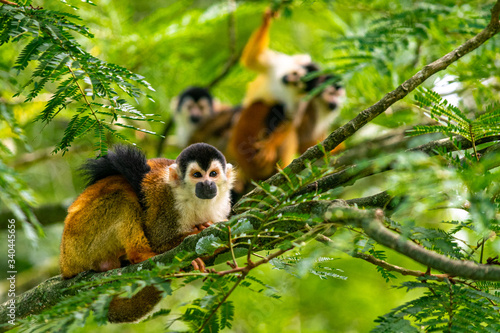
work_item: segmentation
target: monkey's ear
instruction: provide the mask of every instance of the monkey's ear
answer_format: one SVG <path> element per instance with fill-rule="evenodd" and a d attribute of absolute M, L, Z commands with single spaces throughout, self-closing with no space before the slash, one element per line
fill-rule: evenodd
<path fill-rule="evenodd" d="M 167 183 L 174 184 L 178 182 L 180 178 L 180 175 L 178 171 L 178 167 L 176 163 L 174 163 L 169 166 L 167 170 Z"/>
<path fill-rule="evenodd" d="M 228 163 L 226 165 L 226 179 L 232 182 L 234 180 L 235 176 L 235 172 L 232 164 Z"/>
<path fill-rule="evenodd" d="M 176 97 L 172 98 L 170 104 L 170 108 L 172 113 L 175 114 L 177 110 L 179 101 L 179 99 L 177 95 Z"/>

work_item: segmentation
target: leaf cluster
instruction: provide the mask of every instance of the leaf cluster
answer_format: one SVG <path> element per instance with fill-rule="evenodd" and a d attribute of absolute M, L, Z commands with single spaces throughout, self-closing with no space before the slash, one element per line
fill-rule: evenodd
<path fill-rule="evenodd" d="M 399 288 L 414 289 L 425 289 L 425 295 L 399 306 L 383 316 L 376 319 L 378 326 L 371 332 L 385 332 L 389 331 L 408 332 L 421 332 L 424 327 L 427 332 L 497 332 L 500 328 L 498 305 L 500 298 L 491 292 L 498 289 L 499 283 L 482 284 L 482 288 L 475 287 L 471 288 L 465 285 L 455 284 L 447 280 L 441 282 L 421 279 L 420 281 L 403 282 Z"/>
<path fill-rule="evenodd" d="M 467 139 L 472 143 L 474 150 L 476 150 L 475 146 L 477 141 L 489 137 L 500 135 L 500 107 L 496 106 L 490 106 L 473 120 L 469 119 L 459 108 L 451 104 L 437 93 L 433 91 L 420 87 L 415 98 L 419 105 L 419 107 L 424 109 L 424 114 L 434 120 L 440 123 L 440 125 L 424 126 L 415 126 L 413 130 L 406 132 L 410 135 L 419 135 L 433 133 L 443 133 L 448 136 L 459 135 Z"/>
<path fill-rule="evenodd" d="M 4 5 L 0 7 L 0 45 L 8 43 L 26 43 L 16 60 L 14 67 L 19 72 L 26 70 L 31 63 L 35 63 L 36 67 L 31 73 L 31 77 L 16 95 L 22 94 L 24 90 L 28 89 L 25 102 L 31 101 L 40 96 L 44 89 L 55 90 L 36 119 L 48 124 L 62 111 L 74 104 L 74 110 L 60 142 L 53 152 L 66 152 L 76 138 L 93 132 L 96 152 L 103 156 L 107 151 L 107 133 L 125 141 L 127 139 L 117 131 L 115 126 L 123 127 L 150 133 L 149 130 L 138 128 L 128 122 L 147 121 L 157 121 L 153 114 L 144 114 L 128 103 L 122 94 L 138 102 L 139 97 L 147 96 L 141 87 L 154 91 L 150 84 L 143 77 L 120 66 L 108 63 L 93 56 L 79 44 L 74 34 L 93 39 L 93 36 L 85 25 L 79 24 L 80 18 L 77 15 L 25 5 L 17 6 Z"/>

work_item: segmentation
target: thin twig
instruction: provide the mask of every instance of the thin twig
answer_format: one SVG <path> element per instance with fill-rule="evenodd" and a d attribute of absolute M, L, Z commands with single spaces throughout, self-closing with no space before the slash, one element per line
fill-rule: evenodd
<path fill-rule="evenodd" d="M 285 253 L 294 248 L 295 247 L 290 247 L 290 248 L 283 250 L 279 250 L 261 260 L 260 261 L 247 263 L 247 266 L 243 267 L 240 267 L 233 269 L 225 271 L 217 272 L 218 275 L 222 276 L 235 273 L 241 273 L 246 276 L 250 270 L 251 271 L 254 268 L 267 263 L 271 260 Z"/>
<path fill-rule="evenodd" d="M 260 258 L 264 258 L 266 257 L 259 254 L 255 253 L 253 253 L 251 254 Z"/>
<path fill-rule="evenodd" d="M 230 56 L 223 69 L 222 72 L 209 83 L 207 84 L 206 88 L 210 90 L 212 88 L 222 80 L 234 67 L 237 63 L 241 53 L 237 53 L 236 46 L 236 21 L 235 16 L 236 4 L 235 0 L 228 0 L 228 35 Z"/>
<path fill-rule="evenodd" d="M 234 267 L 232 268 L 236 268 L 238 267 L 232 244 L 231 229 L 231 228 L 228 224 L 228 230 L 229 246 L 233 261 L 233 262 Z"/>
<path fill-rule="evenodd" d="M 211 313 L 207 319 L 204 322 L 198 331 L 199 332 L 201 332 L 206 325 L 207 325 L 210 320 L 220 307 L 224 303 L 225 303 L 227 299 L 232 293 L 244 278 L 244 275 L 243 275 L 239 277 L 237 281 L 229 291 L 224 297 L 222 300 L 217 306 Z"/>
<path fill-rule="evenodd" d="M 171 117 L 167 123 L 166 123 L 159 141 L 158 143 L 156 155 L 158 157 L 162 157 L 163 155 L 163 150 L 167 143 L 167 137 L 168 133 L 173 126 L 174 124 L 174 118 L 172 115 Z"/>
<path fill-rule="evenodd" d="M 436 278 L 442 281 L 451 277 L 447 274 L 432 274 L 416 270 L 412 270 L 391 264 L 383 260 L 377 258 L 371 255 L 364 253 L 357 252 L 357 253 L 352 254 L 353 257 L 362 259 L 375 265 L 383 268 L 389 271 L 393 271 L 401 274 L 407 276 L 411 276 L 420 277 L 427 276 Z"/>
<path fill-rule="evenodd" d="M 393 271 L 401 274 L 407 276 L 416 276 L 414 277 L 431 276 L 436 278 L 439 280 L 443 280 L 451 277 L 447 274 L 432 274 L 420 271 L 407 269 L 402 267 L 391 264 L 385 261 L 368 254 L 359 252 L 353 253 L 348 253 L 353 257 L 362 259 L 377 266 L 381 267 L 389 271 Z M 334 244 L 334 241 L 328 237 L 324 235 L 318 235 L 315 239 L 323 243 L 331 245 Z"/>
<path fill-rule="evenodd" d="M 102 127 L 101 122 L 98 118 L 95 111 L 93 109 L 85 94 L 76 77 L 70 66 L 66 66 L 73 77 L 77 86 L 78 86 L 79 90 L 85 101 L 85 102 L 89 108 L 91 110 L 92 114 L 96 120 L 96 123 L 99 128 L 101 128 Z M 99 139 L 100 145 L 99 147 L 102 147 L 103 144 L 101 135 L 99 135 Z M 88 128 L 90 129 L 92 126 Z"/>
<path fill-rule="evenodd" d="M 73 77 L 77 86 L 78 86 L 79 90 L 85 101 L 85 102 L 91 111 L 94 117 L 98 123 L 100 123 L 99 119 L 98 119 L 96 114 L 87 98 L 85 93 L 84 93 L 83 89 L 80 85 L 77 78 L 76 77 L 70 66 L 66 66 Z"/>

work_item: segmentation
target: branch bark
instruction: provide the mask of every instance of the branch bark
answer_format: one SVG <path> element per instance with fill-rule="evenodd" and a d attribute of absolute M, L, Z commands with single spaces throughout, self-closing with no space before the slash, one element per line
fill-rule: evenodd
<path fill-rule="evenodd" d="M 227 76 L 237 63 L 241 55 L 241 51 L 237 53 L 236 44 L 236 21 L 235 16 L 236 4 L 235 0 L 228 0 L 228 31 L 229 47 L 230 55 L 228 60 L 222 72 L 209 83 L 206 88 L 210 90 L 212 88 L 217 84 L 226 76 Z"/>
<path fill-rule="evenodd" d="M 311 192 L 321 192 L 341 186 L 346 186 L 354 184 L 359 179 L 390 170 L 391 168 L 390 164 L 382 168 L 376 167 L 372 162 L 368 166 L 356 165 L 349 166 L 345 169 L 327 176 L 299 190 L 295 195 L 296 196 Z M 462 137 L 455 137 L 451 140 L 447 138 L 433 141 L 417 147 L 406 150 L 406 152 L 422 152 L 432 156 L 436 154 L 436 149 L 445 149 L 448 151 L 456 151 L 460 145 L 460 149 L 468 149 L 472 147 L 471 142 Z M 499 136 L 494 136 L 492 137 L 488 137 L 476 142 L 478 144 L 496 141 L 500 140 Z M 482 151 L 484 154 L 493 152 L 496 145 Z"/>
<path fill-rule="evenodd" d="M 499 12 L 500 14 L 500 1 L 497 1 L 491 10 L 492 16 L 490 21 L 486 28 L 457 48 L 435 61 L 425 66 L 413 76 L 404 82 L 394 90 L 387 94 L 375 104 L 362 111 L 353 119 L 333 132 L 321 143 L 325 150 L 323 150 L 316 146 L 311 147 L 302 155 L 285 168 L 290 173 L 298 173 L 304 169 L 307 161 L 315 161 L 324 156 L 325 151 L 330 151 L 355 133 L 365 125 L 376 117 L 384 112 L 389 107 L 406 96 L 420 85 L 431 76 L 438 72 L 443 70 L 456 61 L 477 48 L 483 44 L 500 31 Z M 277 187 L 287 181 L 282 174 L 278 173 L 267 180 L 266 182 Z M 247 195 L 247 197 L 261 194 L 261 189 L 255 189 Z"/>
<path fill-rule="evenodd" d="M 357 252 L 352 255 L 353 257 L 362 259 L 375 265 L 383 268 L 389 271 L 393 271 L 405 276 L 413 276 L 418 277 L 429 276 L 434 277 L 440 280 L 444 280 L 445 278 L 449 278 L 449 275 L 445 274 L 429 274 L 420 271 L 407 269 L 396 265 L 391 264 L 387 262 L 374 257 L 374 256 L 365 253 L 361 253 Z"/>
<path fill-rule="evenodd" d="M 452 276 L 462 277 L 467 279 L 480 280 L 500 281 L 500 267 L 474 263 L 475 262 L 452 259 L 424 248 L 406 239 L 402 236 L 391 231 L 384 226 L 385 218 L 382 210 L 360 210 L 348 207 L 345 201 L 341 200 L 335 200 L 331 202 L 322 201 L 302 203 L 297 205 L 288 207 L 285 211 L 290 212 L 310 213 L 314 216 L 322 216 L 326 223 L 333 223 L 343 225 L 350 225 L 356 227 L 362 228 L 367 235 L 380 244 L 390 248 L 426 266 L 440 271 Z"/>
<path fill-rule="evenodd" d="M 7 0 L 0 0 L 0 3 L 7 4 L 7 5 L 16 6 L 16 7 L 19 6 L 18 4 Z"/>

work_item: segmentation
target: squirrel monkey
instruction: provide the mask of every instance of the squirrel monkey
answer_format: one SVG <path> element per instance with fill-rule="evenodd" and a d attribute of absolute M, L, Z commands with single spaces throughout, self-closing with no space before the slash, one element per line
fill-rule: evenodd
<path fill-rule="evenodd" d="M 327 137 L 329 128 L 336 117 L 338 117 L 339 110 L 345 99 L 345 89 L 336 82 L 328 85 L 316 96 L 309 101 L 305 101 L 305 112 L 297 129 L 299 144 L 299 154 L 304 153 L 309 147 L 313 146 L 322 141 Z M 334 78 L 332 75 L 324 75 L 317 78 L 316 87 Z M 332 151 L 332 153 L 343 149 L 343 143 Z"/>
<path fill-rule="evenodd" d="M 214 101 L 212 96 L 207 89 L 200 87 L 189 87 L 180 93 L 173 103 L 172 109 L 175 109 L 174 119 L 176 124 L 176 132 L 177 144 L 181 149 L 187 146 L 192 134 L 202 121 L 214 114 Z"/>
<path fill-rule="evenodd" d="M 99 272 L 121 267 L 121 260 L 125 259 L 133 264 L 138 263 L 175 247 L 187 236 L 198 233 L 212 223 L 227 219 L 230 212 L 230 192 L 233 180 L 232 164 L 227 163 L 223 154 L 215 148 L 207 144 L 200 143 L 189 146 L 180 153 L 176 160 L 161 158 L 147 160 L 140 150 L 132 146 L 117 146 L 108 155 L 97 160 L 88 160 L 82 168 L 89 180 L 87 187 L 69 208 L 65 221 L 61 245 L 60 266 L 63 279 L 68 279 L 84 271 L 91 270 Z M 131 299 L 116 298 L 111 302 L 108 318 L 112 321 L 134 321 L 150 311 L 161 298 L 159 293 L 153 285 L 145 288 Z"/>
<path fill-rule="evenodd" d="M 227 117 L 232 115 L 231 108 L 227 105 L 221 103 L 211 95 L 208 89 L 201 87 L 194 86 L 188 88 L 181 92 L 177 98 L 172 103 L 175 110 L 174 118 L 176 123 L 176 132 L 177 144 L 181 149 L 192 143 L 202 142 L 209 143 L 218 143 L 219 136 L 223 136 L 225 127 L 230 126 L 227 122 Z M 217 128 L 212 131 L 210 125 L 215 119 Z M 203 135 L 202 129 L 209 129 L 212 134 Z M 220 144 L 215 147 L 220 149 Z M 218 134 L 222 131 L 222 134 Z"/>
<path fill-rule="evenodd" d="M 308 54 L 288 55 L 269 49 L 269 44 L 270 40 L 269 35 L 272 18 L 278 14 L 268 9 L 264 15 L 262 25 L 252 34 L 243 51 L 240 61 L 243 66 L 258 73 L 257 77 L 250 84 L 249 82 L 243 104 L 244 109 L 256 101 L 262 101 L 269 105 L 277 103 L 284 104 L 285 108 L 292 115 L 295 111 L 300 98 L 304 96 L 306 85 L 301 79 L 308 73 L 307 66 L 313 62 Z"/>
<path fill-rule="evenodd" d="M 235 161 L 239 168 L 239 182 L 245 184 L 250 180 L 262 180 L 268 178 L 276 172 L 276 165 L 278 161 L 283 168 L 291 162 L 298 149 L 296 126 L 301 115 L 298 108 L 300 100 L 307 93 L 308 85 L 302 78 L 315 67 L 312 63 L 310 56 L 306 54 L 296 55 L 287 55 L 269 49 L 269 33 L 272 17 L 276 15 L 269 10 L 264 14 L 263 23 L 251 36 L 242 53 L 241 62 L 244 66 L 258 73 L 257 77 L 248 85 L 241 112 L 232 130 L 227 151 L 228 158 Z"/>

